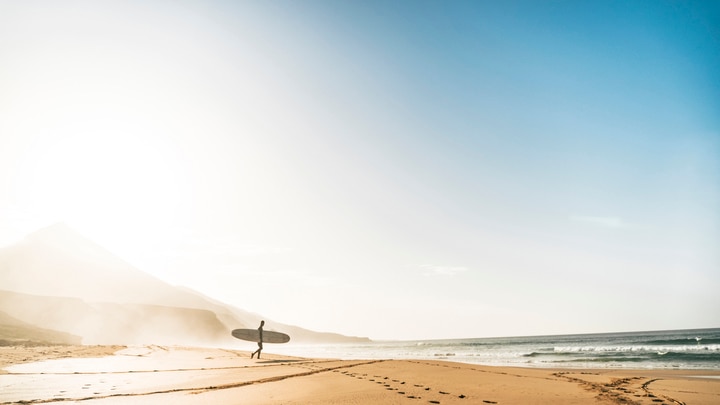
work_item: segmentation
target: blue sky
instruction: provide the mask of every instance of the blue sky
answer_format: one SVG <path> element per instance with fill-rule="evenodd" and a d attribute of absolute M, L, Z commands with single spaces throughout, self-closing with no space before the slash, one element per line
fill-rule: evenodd
<path fill-rule="evenodd" d="M 157 2 L 0 2 L 0 172 L 0 242 L 8 243 L 26 233 L 59 220 L 67 223 L 148 272 L 280 321 L 317 329 L 378 338 L 427 338 L 572 333 L 718 326 L 720 242 L 720 9 L 714 2 L 324 2 Z"/>

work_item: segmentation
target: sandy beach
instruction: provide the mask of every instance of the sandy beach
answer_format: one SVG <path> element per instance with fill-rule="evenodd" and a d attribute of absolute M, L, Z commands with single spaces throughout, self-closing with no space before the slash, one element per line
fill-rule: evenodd
<path fill-rule="evenodd" d="M 720 404 L 720 372 L 692 370 L 567 370 L 481 366 L 443 361 L 409 360 L 348 360 L 312 359 L 266 354 L 260 359 L 250 359 L 249 352 L 214 348 L 172 347 L 150 345 L 129 347 L 115 346 L 70 346 L 0 347 L 0 403 L 61 403 L 103 404 L 172 403 L 177 405 L 214 403 L 233 404 L 429 404 L 575 404 L 598 403 L 647 404 Z"/>

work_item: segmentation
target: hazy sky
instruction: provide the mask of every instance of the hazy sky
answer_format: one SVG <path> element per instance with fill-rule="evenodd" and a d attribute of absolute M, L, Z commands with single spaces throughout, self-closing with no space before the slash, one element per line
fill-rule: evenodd
<path fill-rule="evenodd" d="M 313 329 L 376 338 L 444 338 L 663 329 L 720 326 L 720 5 L 716 2 L 610 1 L 247 1 L 243 2 L 121 1 L 0 1 L 0 244 L 7 244 L 36 229 L 61 220 L 148 273 L 279 321 Z"/>

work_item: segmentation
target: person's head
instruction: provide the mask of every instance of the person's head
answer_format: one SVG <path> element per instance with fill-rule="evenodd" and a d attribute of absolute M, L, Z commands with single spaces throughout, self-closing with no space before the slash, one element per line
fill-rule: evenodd
<path fill-rule="evenodd" d="M 261 320 L 261 322 L 260 326 L 264 326 L 265 322 L 264 320 Z"/>

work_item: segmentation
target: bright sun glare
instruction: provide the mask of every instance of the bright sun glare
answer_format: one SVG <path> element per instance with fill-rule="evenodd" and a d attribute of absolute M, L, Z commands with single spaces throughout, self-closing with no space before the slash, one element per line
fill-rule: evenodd
<path fill-rule="evenodd" d="M 21 169 L 15 179 L 20 199 L 28 210 L 40 214 L 40 221 L 47 223 L 62 221 L 69 223 L 104 239 L 111 238 L 119 241 L 153 237 L 136 230 L 149 228 L 155 232 L 167 231 L 180 214 L 181 206 L 188 201 L 181 178 L 183 171 L 177 152 L 155 137 L 143 133 L 104 129 L 103 137 L 90 130 L 65 136 L 57 136 L 45 139 L 42 144 L 35 144 L 21 162 Z M 105 235 L 108 229 L 113 229 L 114 235 Z"/>

